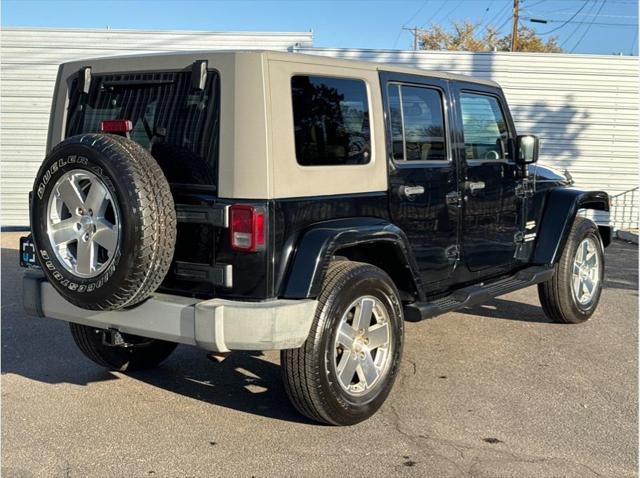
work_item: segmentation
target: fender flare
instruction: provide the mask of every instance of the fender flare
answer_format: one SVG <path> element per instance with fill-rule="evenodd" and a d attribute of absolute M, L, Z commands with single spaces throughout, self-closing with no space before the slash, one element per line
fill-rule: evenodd
<path fill-rule="evenodd" d="M 609 197 L 607 193 L 602 191 L 585 191 L 574 188 L 557 188 L 548 192 L 542 217 L 537 236 L 537 241 L 531 263 L 543 265 L 555 265 L 562 254 L 574 221 L 579 209 L 588 209 L 609 211 Z M 598 226 L 604 246 L 608 246 L 611 240 L 611 231 L 609 226 Z"/>
<path fill-rule="evenodd" d="M 315 298 L 320 294 L 322 282 L 328 266 L 335 254 L 341 249 L 358 245 L 384 242 L 392 245 L 404 260 L 410 272 L 419 295 L 423 294 L 418 268 L 410 248 L 405 234 L 400 228 L 389 222 L 378 218 L 369 218 L 363 217 L 334 220 L 318 223 L 305 231 L 298 242 L 289 264 L 288 271 L 282 287 L 282 297 L 292 299 Z"/>

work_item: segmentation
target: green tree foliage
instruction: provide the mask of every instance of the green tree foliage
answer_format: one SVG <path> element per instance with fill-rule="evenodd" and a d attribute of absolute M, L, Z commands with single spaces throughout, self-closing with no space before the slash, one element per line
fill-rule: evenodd
<path fill-rule="evenodd" d="M 441 25 L 434 25 L 429 29 L 422 32 L 419 37 L 419 44 L 421 49 L 430 50 L 471 51 L 475 52 L 492 51 L 510 51 L 511 33 L 501 37 L 496 28 L 492 26 L 482 29 L 468 20 L 461 22 L 453 22 L 449 30 Z M 546 52 L 557 53 L 564 52 L 557 42 L 557 37 L 553 36 L 549 37 L 546 42 L 536 34 L 534 30 L 525 26 L 519 26 L 517 51 L 528 52 Z M 478 30 L 482 30 L 481 34 Z"/>

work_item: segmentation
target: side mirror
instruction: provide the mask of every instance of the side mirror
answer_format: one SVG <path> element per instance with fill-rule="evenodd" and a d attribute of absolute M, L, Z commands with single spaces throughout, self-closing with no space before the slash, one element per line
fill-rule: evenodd
<path fill-rule="evenodd" d="M 531 164 L 537 162 L 539 151 L 539 140 L 537 136 L 531 135 L 519 135 L 517 138 L 518 161 L 524 164 Z"/>

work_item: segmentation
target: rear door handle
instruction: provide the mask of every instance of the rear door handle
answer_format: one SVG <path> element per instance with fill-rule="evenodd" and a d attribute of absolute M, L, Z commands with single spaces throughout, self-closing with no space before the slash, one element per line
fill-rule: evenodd
<path fill-rule="evenodd" d="M 473 194 L 477 191 L 485 188 L 485 182 L 481 181 L 468 181 L 465 183 L 466 189 L 468 189 L 472 195 Z"/>
<path fill-rule="evenodd" d="M 400 194 L 408 198 L 411 198 L 418 195 L 424 194 L 425 190 L 426 189 L 422 186 L 401 186 L 400 189 Z"/>

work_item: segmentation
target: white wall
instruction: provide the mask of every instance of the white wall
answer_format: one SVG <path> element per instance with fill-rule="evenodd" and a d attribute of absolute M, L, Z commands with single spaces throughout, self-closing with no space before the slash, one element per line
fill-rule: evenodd
<path fill-rule="evenodd" d="M 518 132 L 538 135 L 541 140 L 541 162 L 562 169 L 569 169 L 579 187 L 605 190 L 613 195 L 638 186 L 639 143 L 639 58 L 608 55 L 581 55 L 526 53 L 473 53 L 467 52 L 370 50 L 348 49 L 298 48 L 298 52 L 397 64 L 435 70 L 440 70 L 492 79 L 500 83 L 506 94 Z M 637 208 L 630 216 L 637 216 Z"/>
<path fill-rule="evenodd" d="M 241 49 L 266 49 L 285 50 L 297 45 L 305 47 L 312 45 L 312 33 L 177 32 L 165 31 L 98 30 L 45 29 L 35 28 L 3 28 L 0 32 L 0 159 L 0 224 L 4 226 L 28 226 L 27 196 L 38 168 L 44 158 L 50 106 L 58 66 L 61 62 L 94 57 L 182 50 Z"/>
<path fill-rule="evenodd" d="M 541 162 L 571 171 L 579 187 L 603 189 L 614 195 L 638 185 L 639 97 L 638 91 L 639 57 L 518 53 L 419 52 L 312 48 L 312 33 L 159 32 L 115 30 L 4 29 L 0 32 L 0 77 L 2 88 L 0 102 L 0 225 L 5 226 L 24 226 L 28 224 L 27 195 L 38 167 L 44 156 L 50 104 L 58 64 L 64 61 L 100 56 L 182 50 L 265 48 L 284 50 L 297 45 L 300 52 L 402 64 L 427 69 L 442 70 L 494 79 L 504 87 L 519 132 L 539 135 L 542 141 Z"/>

